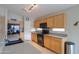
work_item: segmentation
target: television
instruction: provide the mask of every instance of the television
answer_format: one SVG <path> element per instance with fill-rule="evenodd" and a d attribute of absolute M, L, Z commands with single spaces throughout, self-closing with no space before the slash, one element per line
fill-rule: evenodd
<path fill-rule="evenodd" d="M 19 24 L 8 24 L 8 34 L 19 34 L 20 32 L 20 28 Z"/>

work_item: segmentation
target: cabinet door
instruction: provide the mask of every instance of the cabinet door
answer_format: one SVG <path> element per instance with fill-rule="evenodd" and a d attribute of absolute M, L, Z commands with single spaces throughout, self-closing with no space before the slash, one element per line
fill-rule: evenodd
<path fill-rule="evenodd" d="M 47 25 L 49 28 L 53 28 L 54 26 L 54 16 L 50 16 L 52 17 L 48 17 L 47 20 Z"/>
<path fill-rule="evenodd" d="M 40 23 L 47 23 L 47 19 L 44 17 L 42 17 L 38 19 L 34 22 L 34 26 L 35 28 L 39 28 L 40 27 Z"/>
<path fill-rule="evenodd" d="M 47 23 L 47 19 L 45 19 L 44 18 L 43 23 Z"/>
<path fill-rule="evenodd" d="M 30 34 L 32 35 L 32 41 L 36 42 L 37 44 L 37 34 L 35 33 Z"/>
<path fill-rule="evenodd" d="M 41 23 L 47 23 L 47 19 L 45 17 L 41 17 L 40 22 Z"/>
<path fill-rule="evenodd" d="M 62 40 L 61 42 L 62 39 L 54 37 L 52 37 L 51 44 L 51 50 L 52 50 L 57 53 L 62 53 Z"/>
<path fill-rule="evenodd" d="M 53 18 L 55 19 L 54 23 L 54 27 L 57 28 L 64 28 L 64 22 L 65 18 L 64 20 L 64 14 L 61 14 L 57 15 Z"/>
<path fill-rule="evenodd" d="M 49 49 L 50 49 L 50 43 L 51 37 L 49 36 L 45 36 L 44 39 L 44 46 Z"/>
<path fill-rule="evenodd" d="M 40 26 L 40 22 L 41 21 L 37 20 L 34 22 L 34 27 L 37 28 L 41 27 Z"/>

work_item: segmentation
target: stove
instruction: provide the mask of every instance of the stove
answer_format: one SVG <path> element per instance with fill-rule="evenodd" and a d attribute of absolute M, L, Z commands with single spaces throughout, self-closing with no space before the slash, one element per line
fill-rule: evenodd
<path fill-rule="evenodd" d="M 42 32 L 37 34 L 37 36 L 38 44 L 44 47 L 44 36 L 45 34 L 49 34 L 49 30 L 45 29 L 47 30 L 43 29 L 45 30 L 42 30 Z"/>
<path fill-rule="evenodd" d="M 44 46 L 44 34 L 37 34 L 38 44 L 42 46 Z"/>

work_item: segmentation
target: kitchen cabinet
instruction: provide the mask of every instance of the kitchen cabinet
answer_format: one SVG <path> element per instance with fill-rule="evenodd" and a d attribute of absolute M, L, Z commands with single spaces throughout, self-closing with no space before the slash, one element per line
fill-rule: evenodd
<path fill-rule="evenodd" d="M 54 20 L 54 28 L 64 28 L 65 26 L 65 15 L 63 14 L 58 14 L 60 15 L 55 15 L 54 18 L 55 22 Z"/>
<path fill-rule="evenodd" d="M 47 23 L 47 19 L 45 18 L 43 21 L 43 23 Z"/>
<path fill-rule="evenodd" d="M 39 19 L 35 20 L 34 25 L 35 28 L 40 28 L 40 23 L 47 23 L 47 19 L 44 17 L 40 17 Z"/>
<path fill-rule="evenodd" d="M 66 17 L 64 13 L 56 15 L 52 16 L 47 17 L 49 18 L 42 17 L 38 19 L 34 22 L 34 26 L 35 28 L 39 28 L 40 27 L 40 23 L 47 23 L 47 27 L 52 28 L 65 28 L 66 22 Z"/>
<path fill-rule="evenodd" d="M 35 19 L 34 26 L 35 28 L 39 28 L 40 26 L 40 20 L 38 18 L 36 21 Z"/>
<path fill-rule="evenodd" d="M 47 19 L 45 17 L 41 17 L 40 19 L 40 23 L 47 23 Z"/>
<path fill-rule="evenodd" d="M 32 32 L 31 35 L 32 41 L 36 42 L 37 44 L 37 33 Z"/>
<path fill-rule="evenodd" d="M 53 37 L 52 38 L 50 44 L 51 47 L 49 48 L 57 53 L 62 53 L 62 39 L 61 38 Z"/>
<path fill-rule="evenodd" d="M 44 46 L 49 49 L 55 52 L 60 54 L 63 53 L 64 53 L 64 40 L 61 38 L 56 37 L 52 36 L 48 36 L 51 34 L 46 34 L 44 37 Z"/>
<path fill-rule="evenodd" d="M 50 49 L 50 47 L 51 37 L 49 36 L 44 36 L 44 46 L 49 49 Z"/>
<path fill-rule="evenodd" d="M 47 18 L 47 27 L 52 28 L 54 27 L 54 16 L 51 16 Z"/>

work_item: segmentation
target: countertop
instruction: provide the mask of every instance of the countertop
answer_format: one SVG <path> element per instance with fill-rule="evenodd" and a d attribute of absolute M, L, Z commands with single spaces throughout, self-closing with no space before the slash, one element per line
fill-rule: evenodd
<path fill-rule="evenodd" d="M 34 31 L 31 33 L 35 33 L 40 34 L 43 32 L 39 31 Z"/>
<path fill-rule="evenodd" d="M 61 39 L 66 38 L 67 38 L 67 35 L 61 34 L 56 34 L 52 33 L 54 34 L 46 34 L 46 36 L 51 36 L 59 38 L 63 38 Z"/>
<path fill-rule="evenodd" d="M 61 38 L 67 38 L 67 34 L 63 33 L 59 33 L 53 32 L 54 33 L 44 34 L 47 36 L 51 36 Z M 41 34 L 41 32 L 39 31 L 35 31 L 32 33 L 36 33 Z"/>

